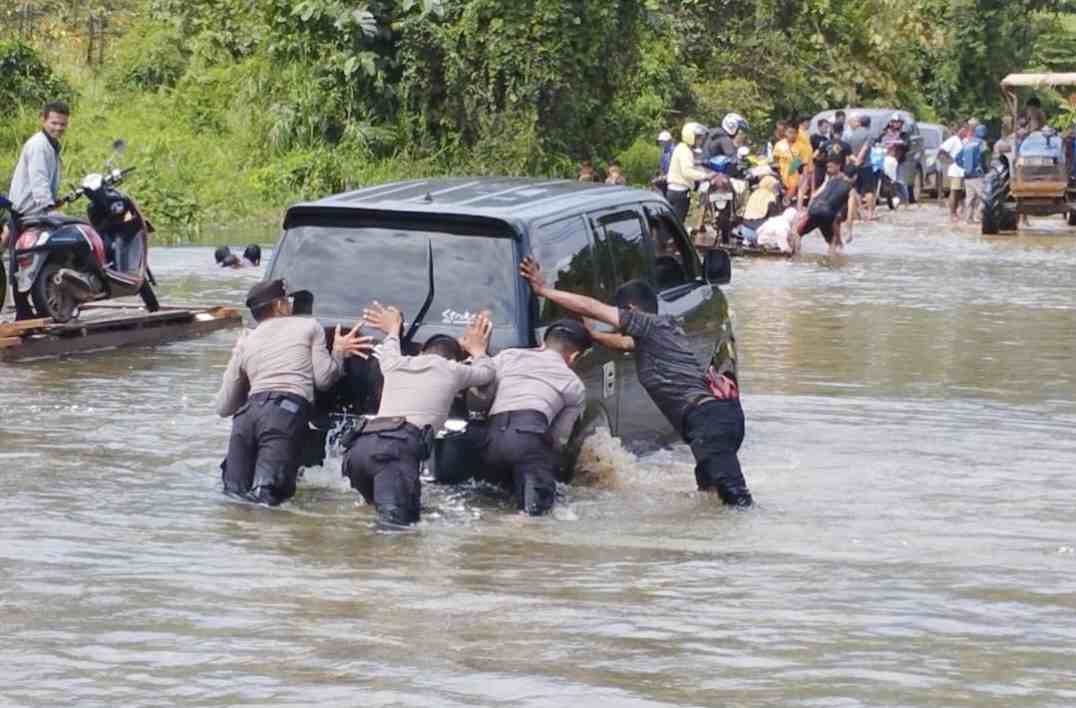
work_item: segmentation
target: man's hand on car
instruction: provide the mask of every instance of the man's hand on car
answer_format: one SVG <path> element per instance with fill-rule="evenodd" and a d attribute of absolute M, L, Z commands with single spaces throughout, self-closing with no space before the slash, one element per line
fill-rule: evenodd
<path fill-rule="evenodd" d="M 363 312 L 363 318 L 370 326 L 382 331 L 387 335 L 398 335 L 403 323 L 402 315 L 397 307 L 391 306 L 385 306 L 374 300 Z"/>
<path fill-rule="evenodd" d="M 360 335 L 361 328 L 366 323 L 360 318 L 346 335 L 342 334 L 340 325 L 336 326 L 333 343 L 333 350 L 342 354 L 346 357 L 355 356 L 363 359 L 367 359 L 374 347 L 373 337 Z"/>
<path fill-rule="evenodd" d="M 474 317 L 459 340 L 460 346 L 473 358 L 486 354 L 492 329 L 492 323 L 489 318 L 489 312 L 484 310 Z"/>
<path fill-rule="evenodd" d="M 535 295 L 540 297 L 544 294 L 545 286 L 544 276 L 540 265 L 532 256 L 526 256 L 521 262 L 519 269 L 520 274 L 529 284 Z"/>

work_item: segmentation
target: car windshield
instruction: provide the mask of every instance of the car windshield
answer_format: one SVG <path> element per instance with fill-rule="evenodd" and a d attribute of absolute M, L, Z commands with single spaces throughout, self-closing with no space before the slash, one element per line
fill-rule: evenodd
<path fill-rule="evenodd" d="M 1061 141 L 1059 137 L 1055 135 L 1047 136 L 1041 132 L 1033 132 L 1026 137 L 1020 144 L 1020 155 L 1024 157 L 1037 157 L 1052 158 L 1056 159 L 1060 157 L 1061 145 Z"/>
<path fill-rule="evenodd" d="M 427 243 L 433 247 L 435 298 L 424 321 L 462 328 L 480 310 L 487 309 L 495 326 L 514 322 L 517 277 L 513 240 L 506 237 L 464 235 L 438 231 L 385 227 L 351 227 L 312 225 L 289 228 L 283 238 L 269 277 L 286 279 L 289 291 L 308 290 L 314 293 L 314 315 L 323 322 L 350 323 L 359 317 L 364 306 L 375 300 L 399 306 L 408 321 L 419 312 L 428 290 Z"/>

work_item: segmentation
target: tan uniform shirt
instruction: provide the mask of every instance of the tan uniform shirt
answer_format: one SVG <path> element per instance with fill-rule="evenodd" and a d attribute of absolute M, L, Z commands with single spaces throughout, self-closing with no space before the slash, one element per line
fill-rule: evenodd
<path fill-rule="evenodd" d="M 550 349 L 507 349 L 494 356 L 492 361 L 496 369 L 496 394 L 490 411 L 491 415 L 511 411 L 534 410 L 543 413 L 549 422 L 553 438 L 558 447 L 566 442 L 577 419 L 583 412 L 586 396 L 585 386 L 577 375 L 564 361 L 560 354 Z"/>
<path fill-rule="evenodd" d="M 398 337 L 393 335 L 385 338 L 376 351 L 384 381 L 378 417 L 404 417 L 410 423 L 420 428 L 429 425 L 435 430 L 440 429 L 448 416 L 453 400 L 459 391 L 474 386 L 484 386 L 494 379 L 495 371 L 490 359 L 484 355 L 473 359 L 470 365 L 454 362 L 435 354 L 423 354 L 415 356 L 402 356 Z"/>
<path fill-rule="evenodd" d="M 272 391 L 299 395 L 312 402 L 315 388 L 322 390 L 329 388 L 338 380 L 342 369 L 342 354 L 330 352 L 327 347 L 324 330 L 314 318 L 300 316 L 272 317 L 258 324 L 255 330 L 241 339 L 234 349 L 215 402 L 220 417 L 232 416 L 246 401 L 249 395 L 261 392 Z"/>

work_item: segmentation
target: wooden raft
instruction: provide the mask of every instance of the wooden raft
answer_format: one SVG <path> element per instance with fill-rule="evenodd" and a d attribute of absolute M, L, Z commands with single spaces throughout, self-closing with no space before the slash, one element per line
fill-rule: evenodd
<path fill-rule="evenodd" d="M 146 346 L 202 336 L 218 330 L 242 326 L 241 311 L 232 307 L 161 306 L 159 311 L 150 314 L 140 307 L 107 303 L 84 305 L 79 319 L 61 325 L 46 319 L 0 322 L 0 361 L 15 361 L 131 346 Z"/>

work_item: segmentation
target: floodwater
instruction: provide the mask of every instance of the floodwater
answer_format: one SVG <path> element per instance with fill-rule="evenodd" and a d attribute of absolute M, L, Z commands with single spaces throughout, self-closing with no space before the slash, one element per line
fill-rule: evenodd
<path fill-rule="evenodd" d="M 220 495 L 217 469 L 230 427 L 210 407 L 235 334 L 228 333 L 151 349 L 0 367 L 0 400 L 0 705 L 403 706 L 1070 706 L 1076 703 L 1076 393 L 1076 236 L 1053 218 L 1048 232 L 982 239 L 974 230 L 941 228 L 942 211 L 930 206 L 858 231 L 845 259 L 828 260 L 816 235 L 795 261 L 737 261 L 728 295 L 736 316 L 748 434 L 740 458 L 759 507 L 742 514 L 693 493 L 692 459 L 685 447 L 632 454 L 604 439 L 594 487 L 571 487 L 555 519 L 527 519 L 490 492 L 428 488 L 426 521 L 412 533 L 381 533 L 333 465 L 308 472 L 294 501 L 274 511 L 233 503 Z M 156 250 L 153 265 L 168 300 L 237 303 L 259 273 L 222 273 L 211 266 L 210 248 Z"/>

